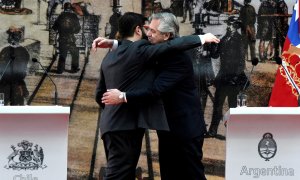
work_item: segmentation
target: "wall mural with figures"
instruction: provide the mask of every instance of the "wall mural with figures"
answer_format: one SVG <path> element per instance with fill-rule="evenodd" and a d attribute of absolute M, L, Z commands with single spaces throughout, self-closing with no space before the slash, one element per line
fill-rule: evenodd
<path fill-rule="evenodd" d="M 229 108 L 237 106 L 237 95 L 242 92 L 247 94 L 247 106 L 268 106 L 269 100 L 278 66 L 276 61 L 280 57 L 296 0 L 0 0 L 0 93 L 4 93 L 5 105 L 56 105 L 71 106 L 73 113 L 95 111 L 86 116 L 93 114 L 98 121 L 98 106 L 94 99 L 94 94 L 96 83 L 99 78 L 99 69 L 103 58 L 109 50 L 105 49 L 99 49 L 95 52 L 91 49 L 93 40 L 99 36 L 114 39 L 118 30 L 118 19 L 126 12 L 133 11 L 149 17 L 152 13 L 163 12 L 171 12 L 177 17 L 180 27 L 180 35 L 212 33 L 222 40 L 219 44 L 208 44 L 188 51 L 192 55 L 195 78 L 195 82 L 204 113 L 210 137 L 216 137 L 225 141 L 225 131 L 221 121 L 223 115 Z M 87 158 L 86 168 L 77 167 L 84 158 L 77 160 L 74 155 L 70 160 L 69 171 L 78 168 L 85 176 L 92 172 L 93 176 L 98 176 L 100 167 L 105 166 L 105 160 Z M 95 146 L 94 141 L 96 132 L 92 136 L 92 143 L 84 147 L 92 150 Z M 143 160 L 141 166 L 144 172 L 151 169 Z M 88 169 L 93 165 L 94 170 Z M 71 134 L 70 139 L 76 136 Z M 79 175 L 74 172 L 75 176 Z M 93 127 L 97 127 L 96 123 Z"/>
<path fill-rule="evenodd" d="M 28 105 L 34 98 L 34 92 L 37 92 L 38 84 L 41 84 L 42 79 L 36 84 L 36 88 L 28 91 L 26 87 L 26 72 L 31 73 L 38 73 L 41 66 L 34 70 L 38 66 L 30 60 L 40 61 L 45 62 L 44 59 L 40 59 L 42 45 L 46 44 L 53 48 L 52 53 L 51 61 L 46 63 L 52 66 L 56 60 L 58 61 L 56 69 L 48 66 L 49 72 L 53 72 L 61 75 L 65 70 L 71 73 L 76 73 L 80 70 L 79 63 L 79 54 L 83 54 L 87 59 L 92 42 L 99 35 L 99 29 L 100 15 L 95 15 L 92 8 L 90 1 L 75 1 L 63 0 L 65 1 L 55 0 L 43 1 L 39 0 L 34 3 L 29 3 L 19 0 L 1 0 L 0 3 L 1 16 L 5 16 L 7 20 L 14 19 L 17 21 L 8 26 L 8 30 L 3 29 L 4 35 L 1 41 L 7 38 L 7 42 L 2 43 L 1 46 L 8 44 L 8 46 L 1 51 L 1 59 L 4 66 L 0 66 L 3 74 L 1 81 L 5 86 L 2 86 L 5 97 L 5 105 L 26 105 L 23 103 L 16 103 L 11 99 L 17 94 L 22 94 Z M 5 84 L 12 83 L 18 71 L 23 71 L 23 78 L 25 80 L 22 86 L 25 92 L 22 92 L 15 84 L 11 84 L 9 88 Z M 43 35 L 35 37 L 26 37 L 26 34 L 30 34 L 31 28 L 44 26 Z M 68 55 L 72 59 L 70 67 L 66 67 L 65 62 Z M 25 20 L 29 16 L 35 16 L 36 21 L 32 22 L 33 19 Z M 26 7 L 36 7 L 35 12 Z M 10 57 L 20 54 L 20 59 Z M 21 69 L 18 67 L 24 67 L 18 64 L 25 63 L 25 67 Z M 18 53 L 19 48 L 25 49 L 22 52 Z M 28 57 L 25 62 L 24 56 Z"/>

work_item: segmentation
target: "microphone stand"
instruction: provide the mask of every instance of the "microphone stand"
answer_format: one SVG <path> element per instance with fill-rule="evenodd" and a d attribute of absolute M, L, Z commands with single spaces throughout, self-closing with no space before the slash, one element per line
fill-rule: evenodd
<path fill-rule="evenodd" d="M 246 106 L 246 97 L 247 97 L 245 93 L 244 92 L 246 88 L 248 83 L 249 83 L 250 76 L 252 75 L 254 68 L 258 63 L 258 59 L 257 58 L 253 58 L 252 61 L 252 68 L 250 72 L 249 77 L 247 77 L 246 83 L 244 85 L 241 91 L 241 93 L 240 91 L 237 98 L 238 104 L 237 102 L 238 106 Z"/>
<path fill-rule="evenodd" d="M 11 63 L 12 59 L 10 58 L 9 62 L 7 63 L 3 71 L 3 72 L 0 77 L 0 83 L 8 67 Z"/>
<path fill-rule="evenodd" d="M 58 95 L 57 87 L 53 80 L 52 79 L 48 74 L 46 70 L 42 65 L 37 59 L 32 59 L 33 62 L 36 62 L 40 65 L 44 72 L 47 76 L 48 78 L 49 76 L 49 78 L 53 84 L 55 88 L 55 98 L 54 102 L 56 102 L 53 104 L 57 105 Z"/>
<path fill-rule="evenodd" d="M 242 88 L 242 92 L 244 92 L 248 83 L 249 83 L 249 79 L 250 77 L 249 77 L 248 77 L 245 84 L 244 85 L 243 90 Z M 251 71 L 250 72 L 250 76 L 251 76 L 252 73 L 254 69 L 254 65 L 253 64 Z"/>

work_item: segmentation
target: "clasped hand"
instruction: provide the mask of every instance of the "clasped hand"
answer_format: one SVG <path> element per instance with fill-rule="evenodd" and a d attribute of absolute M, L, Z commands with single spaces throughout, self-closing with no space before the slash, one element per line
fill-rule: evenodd
<path fill-rule="evenodd" d="M 93 41 L 92 46 L 93 51 L 96 51 L 98 47 L 99 48 L 111 48 L 113 45 L 113 40 L 102 37 L 99 37 L 97 38 Z"/>
<path fill-rule="evenodd" d="M 104 93 L 101 100 L 102 100 L 102 104 L 103 103 L 106 105 L 115 105 L 123 103 L 123 99 L 120 99 L 119 96 L 121 93 L 122 92 L 117 89 L 108 89 L 107 92 Z"/>

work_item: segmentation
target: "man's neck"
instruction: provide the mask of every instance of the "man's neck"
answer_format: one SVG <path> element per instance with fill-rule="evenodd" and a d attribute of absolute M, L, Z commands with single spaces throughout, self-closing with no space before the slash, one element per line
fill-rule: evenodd
<path fill-rule="evenodd" d="M 125 39 L 133 42 L 134 42 L 142 39 L 141 38 L 139 35 L 135 34 L 132 36 Z"/>

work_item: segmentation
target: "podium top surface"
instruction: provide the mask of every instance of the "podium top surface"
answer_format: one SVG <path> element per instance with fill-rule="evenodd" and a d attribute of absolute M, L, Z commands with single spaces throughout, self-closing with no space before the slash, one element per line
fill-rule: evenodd
<path fill-rule="evenodd" d="M 226 120 L 228 120 L 231 115 L 300 115 L 300 107 L 239 107 L 237 108 L 230 108 L 225 114 L 223 119 Z"/>
<path fill-rule="evenodd" d="M 0 106 L 0 114 L 69 114 L 70 112 L 70 107 L 54 106 Z"/>

